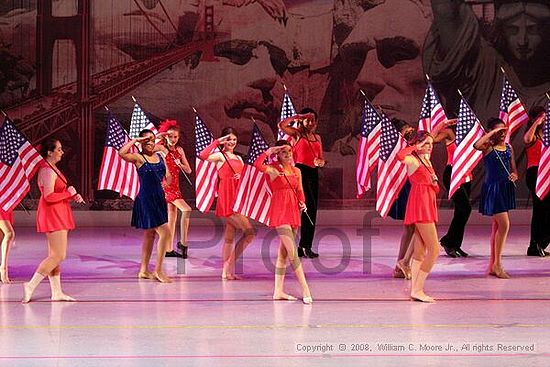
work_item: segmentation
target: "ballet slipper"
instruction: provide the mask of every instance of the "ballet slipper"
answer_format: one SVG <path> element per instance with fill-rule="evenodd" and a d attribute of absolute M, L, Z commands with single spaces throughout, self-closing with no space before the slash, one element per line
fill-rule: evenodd
<path fill-rule="evenodd" d="M 313 303 L 313 299 L 312 296 L 304 296 L 302 300 L 304 304 L 309 305 Z"/>
<path fill-rule="evenodd" d="M 162 283 L 172 283 L 172 280 L 163 273 L 161 272 L 153 272 L 152 275 L 156 280 Z"/>
<path fill-rule="evenodd" d="M 34 290 L 28 282 L 26 282 L 23 284 L 24 292 L 24 296 L 22 300 L 22 303 L 29 303 L 31 300 L 33 293 Z"/>
<path fill-rule="evenodd" d="M 412 277 L 411 268 L 406 264 L 404 259 L 402 259 L 397 262 L 396 267 L 400 269 L 403 274 L 405 278 L 405 279 L 410 280 Z"/>
<path fill-rule="evenodd" d="M 0 279 L 1 283 L 6 284 L 10 284 L 11 282 L 8 275 L 8 269 L 4 267 L 0 267 Z"/>
<path fill-rule="evenodd" d="M 151 272 L 147 271 L 140 271 L 138 274 L 138 278 L 141 279 L 154 279 L 153 274 Z"/>
<path fill-rule="evenodd" d="M 284 292 L 276 292 L 278 293 L 274 293 L 272 299 L 275 300 L 279 300 L 296 301 L 297 299 L 297 298 Z"/>
<path fill-rule="evenodd" d="M 66 294 L 62 293 L 61 293 L 54 296 L 54 295 L 51 296 L 51 300 L 54 301 L 75 302 L 78 301 L 74 298 Z"/>
<path fill-rule="evenodd" d="M 501 279 L 509 279 L 511 278 L 509 274 L 501 267 L 503 266 L 497 266 L 492 268 L 488 275 L 491 275 Z"/>

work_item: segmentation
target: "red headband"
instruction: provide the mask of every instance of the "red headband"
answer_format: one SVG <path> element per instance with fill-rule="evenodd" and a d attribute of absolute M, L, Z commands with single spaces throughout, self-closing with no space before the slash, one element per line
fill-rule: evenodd
<path fill-rule="evenodd" d="M 176 120 L 166 120 L 162 122 L 159 127 L 159 132 L 162 132 L 160 133 L 166 132 L 172 128 L 177 128 L 178 126 L 178 124 Z"/>

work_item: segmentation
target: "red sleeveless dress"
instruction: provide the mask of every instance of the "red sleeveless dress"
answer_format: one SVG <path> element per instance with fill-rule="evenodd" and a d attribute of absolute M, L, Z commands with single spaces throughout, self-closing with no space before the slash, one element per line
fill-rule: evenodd
<path fill-rule="evenodd" d="M 417 223 L 436 223 L 438 219 L 437 203 L 436 196 L 439 191 L 439 187 L 437 183 L 432 183 L 431 172 L 421 162 L 420 165 L 413 174 L 408 177 L 411 184 L 411 188 L 407 202 L 404 223 L 406 225 Z"/>
<path fill-rule="evenodd" d="M 13 211 L 11 211 L 7 212 L 1 209 L 0 210 L 0 220 L 2 220 L 9 221 L 13 226 Z"/>
<path fill-rule="evenodd" d="M 272 181 L 268 177 L 267 181 L 272 192 L 271 204 L 269 210 L 269 227 L 277 227 L 283 225 L 289 225 L 293 228 L 299 227 L 301 215 L 299 205 L 298 198 L 305 203 L 304 193 L 298 179 L 299 175 L 299 168 L 292 167 L 294 174 L 286 174 L 286 178 L 283 176 L 279 176 Z M 283 172 L 280 164 L 275 163 L 270 165 L 280 172 Z"/>
<path fill-rule="evenodd" d="M 68 192 L 66 183 L 60 178 L 60 172 L 56 177 L 54 187 L 54 191 L 44 198 L 43 187 L 39 186 L 42 195 L 40 198 L 37 211 L 37 232 L 52 232 L 62 230 L 71 230 L 75 228 L 75 225 L 71 208 L 70 203 L 72 200 L 72 195 Z M 45 169 L 54 171 L 50 166 L 43 166 L 39 169 L 41 170 Z"/>
<path fill-rule="evenodd" d="M 235 173 L 241 173 L 245 164 L 239 158 L 229 158 L 229 160 L 224 162 L 222 166 L 218 170 L 218 176 L 219 178 L 217 190 L 218 199 L 217 200 L 215 214 L 221 217 L 228 217 L 234 214 L 233 207 L 235 202 L 239 180 L 234 178 Z"/>
<path fill-rule="evenodd" d="M 172 177 L 172 182 L 168 185 L 164 186 L 164 190 L 166 201 L 169 203 L 173 202 L 178 199 L 183 199 L 180 189 L 179 181 L 180 169 L 175 161 L 178 159 L 181 161 L 181 156 L 177 149 L 169 150 L 165 158 L 165 162 L 166 166 Z"/>

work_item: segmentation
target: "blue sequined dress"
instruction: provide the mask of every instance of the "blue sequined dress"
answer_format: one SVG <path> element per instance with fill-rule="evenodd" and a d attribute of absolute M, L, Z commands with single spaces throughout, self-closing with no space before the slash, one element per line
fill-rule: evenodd
<path fill-rule="evenodd" d="M 507 143 L 505 152 L 494 149 L 483 157 L 485 172 L 485 178 L 480 195 L 479 212 L 484 215 L 491 216 L 495 214 L 509 211 L 516 208 L 515 195 L 515 188 L 513 183 L 509 180 L 508 175 L 504 167 L 511 173 L 511 159 L 512 157 L 511 148 Z"/>
<path fill-rule="evenodd" d="M 161 184 L 166 172 L 166 168 L 163 160 L 157 152 L 159 159 L 159 163 L 151 163 L 147 161 L 140 167 L 137 170 L 140 182 L 140 190 L 134 202 L 131 224 L 134 227 L 142 229 L 151 229 L 168 222 L 167 205 L 164 192 Z"/>

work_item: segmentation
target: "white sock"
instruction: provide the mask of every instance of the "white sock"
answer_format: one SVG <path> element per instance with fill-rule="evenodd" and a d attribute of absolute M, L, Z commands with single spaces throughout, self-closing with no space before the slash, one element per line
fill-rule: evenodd
<path fill-rule="evenodd" d="M 31 302 L 30 301 L 33 293 L 36 288 L 39 284 L 44 278 L 45 276 L 37 272 L 36 271 L 33 275 L 33 276 L 29 282 L 25 283 L 24 284 L 24 296 L 22 301 L 25 303 Z"/>
<path fill-rule="evenodd" d="M 55 301 L 75 301 L 75 299 L 63 293 L 61 286 L 60 275 L 56 275 L 54 276 L 48 276 L 49 280 L 51 289 L 51 299 Z"/>

